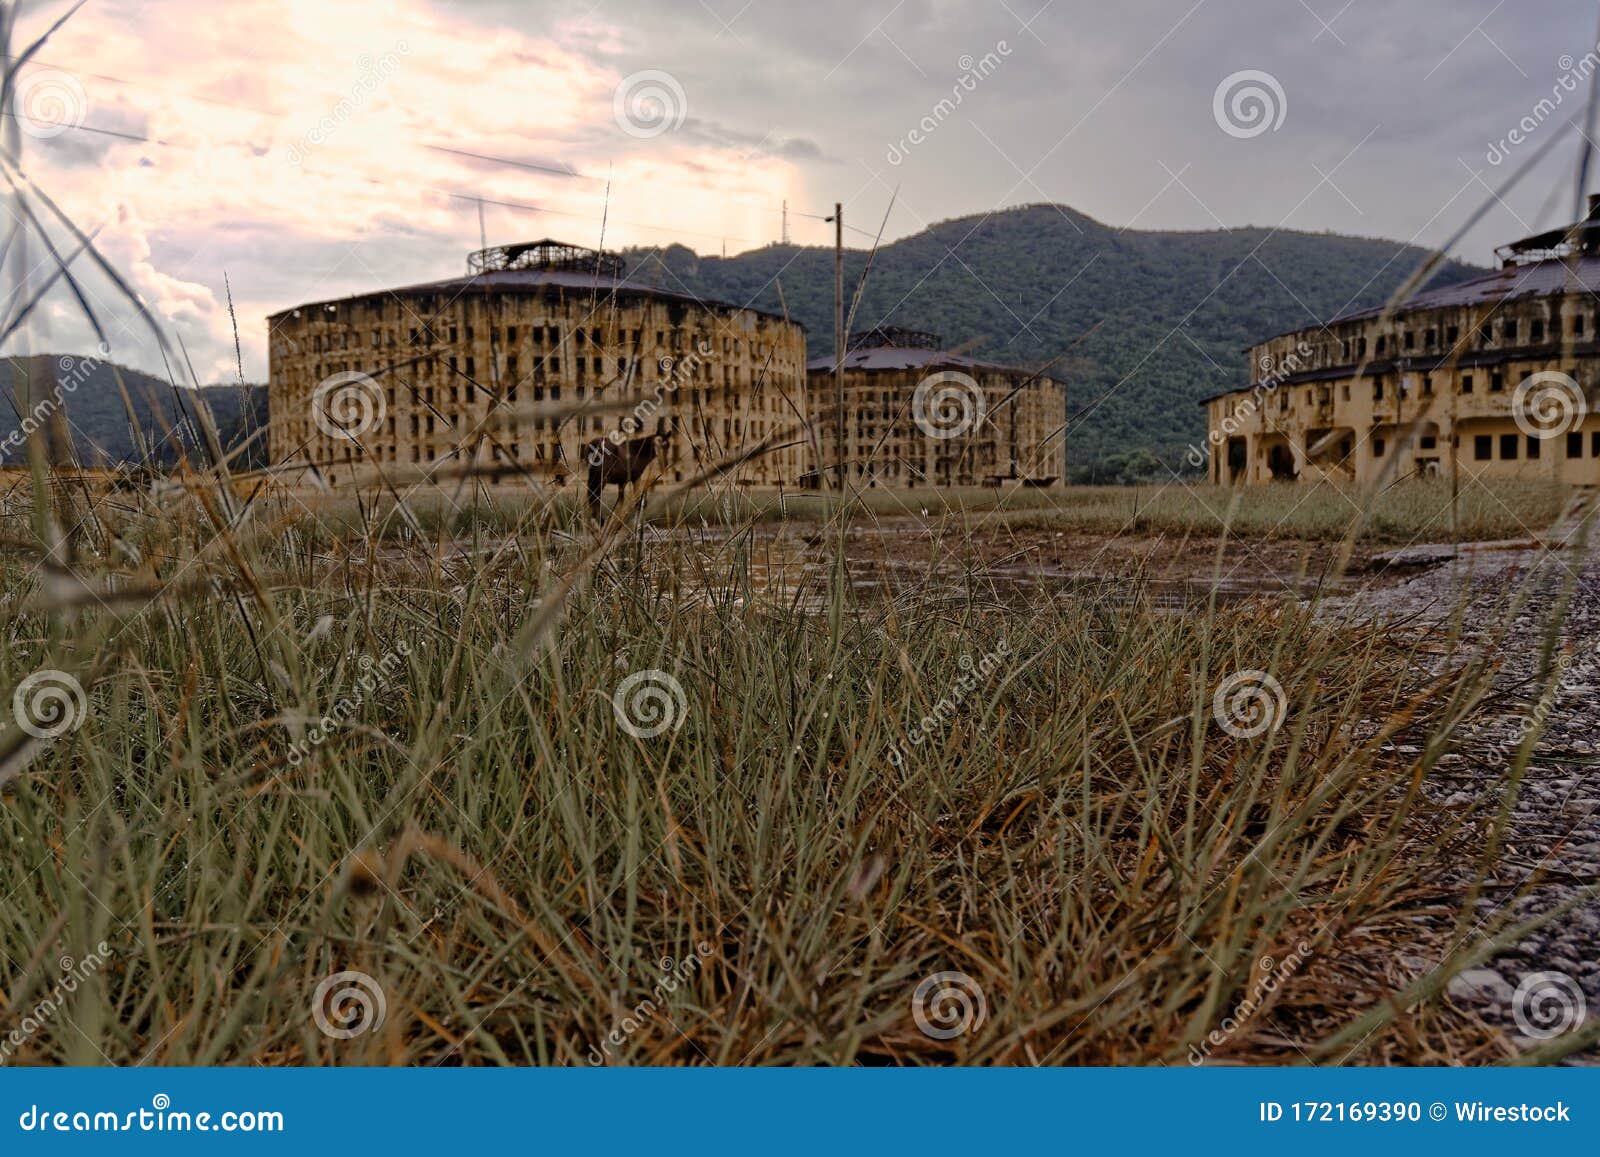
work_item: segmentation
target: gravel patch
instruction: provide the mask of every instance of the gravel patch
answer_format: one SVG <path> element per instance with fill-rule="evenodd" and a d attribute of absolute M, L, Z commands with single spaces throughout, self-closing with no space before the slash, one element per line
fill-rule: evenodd
<path fill-rule="evenodd" d="M 1475 935 L 1569 905 L 1573 906 L 1480 966 L 1460 973 L 1448 987 L 1451 998 L 1505 1029 L 1520 1048 L 1537 1046 L 1600 1015 L 1600 526 L 1582 543 L 1582 522 L 1596 512 L 1597 497 L 1585 491 L 1559 523 L 1539 541 L 1483 544 L 1403 553 L 1390 565 L 1419 572 L 1403 584 L 1380 586 L 1322 602 L 1318 615 L 1412 635 L 1429 675 L 1441 674 L 1473 656 L 1489 656 L 1495 664 L 1491 693 L 1434 769 L 1424 790 L 1439 807 L 1486 823 L 1504 808 L 1517 749 L 1531 729 L 1543 723 L 1511 813 L 1498 862 L 1474 912 Z M 1563 585 L 1572 582 L 1570 604 L 1558 628 L 1552 666 L 1541 660 Z M 1474 873 L 1464 869 L 1459 880 L 1464 898 Z M 1583 1060 L 1600 1060 L 1591 1048 Z"/>

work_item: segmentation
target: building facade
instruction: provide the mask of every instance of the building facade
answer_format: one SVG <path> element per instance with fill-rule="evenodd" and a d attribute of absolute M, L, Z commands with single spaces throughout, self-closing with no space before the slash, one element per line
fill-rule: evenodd
<path fill-rule="evenodd" d="M 803 423 L 806 412 L 805 331 L 783 317 L 630 282 L 618 256 L 548 240 L 484 250 L 468 257 L 468 276 L 299 306 L 269 317 L 269 446 L 275 467 L 313 472 L 333 488 L 376 479 L 482 474 L 560 484 L 584 478 L 598 438 L 615 442 L 660 435 L 658 467 L 666 481 L 684 481 L 771 438 L 778 447 L 754 457 L 726 476 L 741 485 L 795 485 L 814 465 L 804 435 L 780 436 Z"/>
<path fill-rule="evenodd" d="M 843 463 L 848 484 L 861 488 L 998 485 L 1055 486 L 1065 477 L 1065 385 L 1054 377 L 944 351 L 936 334 L 886 327 L 850 335 L 843 367 Z M 840 455 L 834 359 L 811 359 L 807 367 L 825 478 L 809 477 L 808 484 L 835 486 Z"/>
<path fill-rule="evenodd" d="M 1516 476 L 1570 483 L 1600 483 L 1600 307 L 1600 202 L 1592 197 L 1587 220 L 1501 247 L 1501 268 L 1484 276 L 1416 295 L 1385 321 L 1379 309 L 1347 314 L 1321 326 L 1275 337 L 1250 349 L 1251 385 L 1207 399 L 1207 446 L 1191 448 L 1189 459 L 1219 484 L 1330 480 L 1363 483 L 1415 475 Z"/>

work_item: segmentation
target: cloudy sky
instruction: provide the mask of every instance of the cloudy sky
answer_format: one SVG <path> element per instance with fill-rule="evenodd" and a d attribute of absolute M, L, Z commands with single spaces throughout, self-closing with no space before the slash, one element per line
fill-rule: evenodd
<path fill-rule="evenodd" d="M 851 245 L 868 245 L 898 188 L 885 236 L 906 236 L 933 222 L 1036 201 L 1062 202 L 1116 227 L 1182 230 L 1258 225 L 1443 243 L 1517 168 L 1558 135 L 1556 147 L 1457 247 L 1457 256 L 1488 263 L 1496 243 L 1567 219 L 1577 113 L 1595 60 L 1597 5 L 1573 0 L 1078 0 L 571 0 L 89 0 L 22 72 L 15 101 L 25 171 L 97 240 L 188 348 L 203 382 L 235 376 L 224 276 L 237 309 L 246 376 L 265 377 L 266 314 L 300 302 L 459 273 L 483 230 L 491 244 L 548 235 L 596 245 L 670 244 L 730 254 L 778 240 L 785 200 L 796 244 L 832 242 L 821 214 L 844 201 Z M 87 281 L 111 322 L 118 361 L 159 366 L 102 279 Z M 87 348 L 67 297 L 58 294 L 30 337 L 32 350 Z M 21 39 L 47 28 L 67 4 L 26 4 Z"/>

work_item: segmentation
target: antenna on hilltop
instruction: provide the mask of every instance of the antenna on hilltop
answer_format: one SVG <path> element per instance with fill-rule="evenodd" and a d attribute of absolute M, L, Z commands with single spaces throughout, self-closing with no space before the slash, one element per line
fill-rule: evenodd
<path fill-rule="evenodd" d="M 787 246 L 791 245 L 788 221 L 787 199 L 782 202 L 782 215 L 781 244 Z"/>

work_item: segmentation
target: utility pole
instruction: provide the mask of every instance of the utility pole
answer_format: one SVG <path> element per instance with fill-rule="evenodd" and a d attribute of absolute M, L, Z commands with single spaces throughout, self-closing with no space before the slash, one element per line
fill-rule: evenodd
<path fill-rule="evenodd" d="M 846 338 L 844 327 L 842 244 L 842 203 L 836 203 L 835 212 L 831 219 L 835 224 L 835 340 L 836 344 L 835 367 L 835 442 L 839 492 L 844 493 L 846 468 L 845 449 L 844 362 L 846 351 Z"/>

